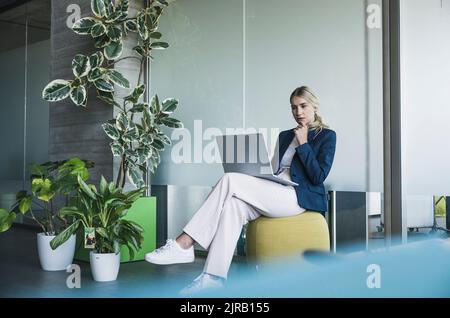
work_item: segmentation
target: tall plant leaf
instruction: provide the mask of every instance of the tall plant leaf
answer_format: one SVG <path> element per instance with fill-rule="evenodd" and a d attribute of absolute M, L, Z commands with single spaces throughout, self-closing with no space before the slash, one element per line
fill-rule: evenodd
<path fill-rule="evenodd" d="M 165 42 L 154 42 L 149 46 L 153 49 L 165 49 L 169 47 L 169 44 Z"/>
<path fill-rule="evenodd" d="M 170 138 L 163 134 L 160 134 L 155 138 L 158 139 L 164 143 L 164 144 L 171 145 L 172 143 L 170 139 Z"/>
<path fill-rule="evenodd" d="M 121 112 L 117 115 L 116 120 L 116 126 L 120 131 L 124 132 L 129 128 L 130 122 L 126 113 L 122 112 Z"/>
<path fill-rule="evenodd" d="M 95 67 L 89 72 L 88 77 L 88 81 L 93 82 L 94 82 L 99 79 L 103 76 L 103 72 L 102 71 L 99 67 Z"/>
<path fill-rule="evenodd" d="M 92 69 L 94 69 L 101 66 L 102 65 L 104 61 L 104 57 L 102 53 L 103 52 L 98 51 L 97 52 L 91 55 L 90 55 L 89 59 L 89 63 L 90 63 Z"/>
<path fill-rule="evenodd" d="M 144 184 L 143 176 L 139 168 L 135 165 L 130 165 L 128 171 L 127 170 L 127 175 L 129 180 L 134 186 L 139 188 L 143 186 Z"/>
<path fill-rule="evenodd" d="M 124 148 L 120 142 L 116 141 L 110 144 L 111 150 L 114 156 L 121 156 L 124 152 Z"/>
<path fill-rule="evenodd" d="M 163 150 L 164 148 L 164 143 L 160 140 L 156 138 L 154 138 L 152 145 L 154 147 L 158 150 Z"/>
<path fill-rule="evenodd" d="M 103 123 L 102 126 L 105 132 L 108 136 L 109 137 L 114 140 L 118 140 L 120 137 L 120 133 L 114 125 L 110 123 Z"/>
<path fill-rule="evenodd" d="M 98 78 L 94 83 L 95 86 L 98 90 L 108 92 L 113 92 L 114 90 L 114 85 L 107 81 L 102 78 Z"/>
<path fill-rule="evenodd" d="M 151 157 L 152 153 L 152 151 L 150 147 L 146 146 L 143 146 L 136 149 L 137 159 L 138 164 L 143 164 Z"/>
<path fill-rule="evenodd" d="M 129 5 L 129 1 L 127 0 L 120 0 L 119 4 L 118 5 L 119 10 L 120 10 L 124 13 L 128 13 Z"/>
<path fill-rule="evenodd" d="M 129 101 L 134 104 L 138 103 L 139 98 L 142 96 L 145 91 L 145 86 L 143 83 L 135 88 L 131 94 L 126 97 L 125 98 L 126 101 Z"/>
<path fill-rule="evenodd" d="M 97 90 L 97 98 L 111 105 L 116 105 L 114 106 L 120 107 L 120 105 L 114 100 L 114 96 L 111 92 L 107 92 L 99 90 Z"/>
<path fill-rule="evenodd" d="M 114 25 L 110 25 L 107 29 L 107 33 L 106 33 L 109 38 L 113 41 L 117 41 L 121 39 L 122 35 L 122 31 L 120 27 Z"/>
<path fill-rule="evenodd" d="M 104 0 L 91 0 L 91 9 L 95 16 L 96 16 L 100 18 L 105 16 L 106 14 L 106 6 Z"/>
<path fill-rule="evenodd" d="M 72 29 L 75 33 L 82 35 L 86 35 L 90 34 L 92 28 L 97 22 L 97 20 L 91 17 L 85 17 L 87 18 L 82 18 L 77 21 L 73 24 Z"/>
<path fill-rule="evenodd" d="M 145 22 L 145 15 L 141 13 L 137 15 L 137 29 L 140 36 L 143 41 L 147 40 L 149 35 L 149 32 Z"/>
<path fill-rule="evenodd" d="M 99 21 L 92 27 L 90 33 L 93 38 L 96 38 L 100 36 L 105 34 L 106 32 L 106 28 L 104 24 L 100 21 Z"/>
<path fill-rule="evenodd" d="M 130 20 L 129 20 L 125 22 L 125 27 L 128 31 L 137 32 L 138 32 L 137 21 L 134 19 Z"/>
<path fill-rule="evenodd" d="M 141 46 L 137 45 L 139 46 L 136 46 L 132 49 L 136 52 L 141 56 L 143 57 L 147 57 L 148 55 L 148 54 L 145 48 Z"/>
<path fill-rule="evenodd" d="M 89 58 L 86 56 L 82 54 L 77 54 L 72 61 L 72 68 L 73 72 L 76 77 L 82 77 L 88 74 L 89 71 L 91 67 L 90 68 Z"/>
<path fill-rule="evenodd" d="M 134 104 L 132 108 L 131 107 L 130 112 L 134 113 L 138 113 L 142 112 L 146 109 L 148 108 L 148 104 L 146 103 L 137 103 L 139 104 Z"/>
<path fill-rule="evenodd" d="M 58 80 L 54 80 L 47 85 L 44 89 L 42 93 L 42 98 L 47 101 L 53 102 L 57 101 L 61 101 L 69 96 L 71 90 L 70 86 L 71 82 L 65 80 L 57 79 Z"/>
<path fill-rule="evenodd" d="M 123 21 L 125 14 L 119 10 L 117 10 L 111 14 L 109 14 L 105 21 L 108 24 L 116 23 L 117 24 Z"/>
<path fill-rule="evenodd" d="M 165 99 L 162 103 L 162 110 L 163 112 L 168 114 L 173 113 L 176 109 L 178 105 L 178 100 L 177 100 L 173 98 L 167 98 L 169 99 Z"/>
<path fill-rule="evenodd" d="M 147 26 L 150 31 L 150 32 L 154 32 L 157 29 L 158 25 L 158 21 L 162 14 L 163 10 L 160 6 L 154 6 L 146 8 L 147 21 Z"/>
<path fill-rule="evenodd" d="M 128 80 L 119 72 L 115 70 L 109 70 L 108 74 L 108 78 L 114 83 L 124 88 L 129 88 L 130 86 L 130 84 Z"/>
<path fill-rule="evenodd" d="M 130 126 L 127 130 L 122 136 L 122 139 L 127 142 L 130 142 L 137 139 L 139 136 L 139 131 L 137 127 L 138 126 L 133 125 L 132 126 L 130 122 Z"/>
<path fill-rule="evenodd" d="M 73 89 L 70 94 L 71 99 L 76 105 L 81 106 L 86 106 L 85 101 L 87 97 L 87 95 L 86 88 L 83 86 L 78 86 Z"/>
<path fill-rule="evenodd" d="M 153 32 L 149 34 L 149 37 L 153 39 L 160 39 L 162 36 L 163 35 L 159 32 Z"/>
<path fill-rule="evenodd" d="M 123 48 L 122 42 L 120 41 L 111 41 L 104 49 L 104 55 L 108 60 L 112 60 L 116 59 L 121 56 Z"/>
<path fill-rule="evenodd" d="M 94 46 L 97 48 L 105 48 L 107 46 L 111 43 L 111 39 L 105 34 L 103 35 L 102 35 L 97 38 L 95 38 L 95 41 Z"/>
<path fill-rule="evenodd" d="M 178 119 L 172 118 L 161 118 L 161 123 L 170 128 L 183 128 L 183 124 Z"/>

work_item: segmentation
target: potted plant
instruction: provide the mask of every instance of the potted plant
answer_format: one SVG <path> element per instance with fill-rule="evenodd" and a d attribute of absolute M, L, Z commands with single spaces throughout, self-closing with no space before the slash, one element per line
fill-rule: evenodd
<path fill-rule="evenodd" d="M 73 158 L 68 160 L 52 162 L 48 162 L 41 165 L 34 164 L 30 166 L 31 178 L 31 194 L 24 190 L 17 193 L 15 203 L 12 207 L 10 212 L 3 210 L 0 211 L 0 232 L 8 230 L 16 218 L 16 214 L 19 213 L 35 222 L 42 230 L 37 236 L 37 245 L 39 258 L 41 266 L 44 270 L 50 271 L 65 270 L 68 265 L 72 264 L 75 250 L 75 235 L 68 237 L 65 243 L 55 250 L 50 247 L 50 241 L 57 235 L 70 226 L 72 220 L 58 213 L 58 205 L 57 200 L 62 200 L 64 204 L 68 204 L 73 193 L 78 186 L 78 178 L 85 181 L 89 175 L 88 168 L 92 167 L 93 163 L 88 161 L 84 161 L 78 158 Z M 43 211 L 41 216 L 37 215 L 37 210 Z"/>
<path fill-rule="evenodd" d="M 59 211 L 61 217 L 71 216 L 75 219 L 73 223 L 53 239 L 50 244 L 53 249 L 58 248 L 77 232 L 80 227 L 84 228 L 86 233 L 90 233 L 85 239 L 85 244 L 93 249 L 90 253 L 90 262 L 93 278 L 97 281 L 111 281 L 116 280 L 120 265 L 120 247 L 123 246 L 127 248 L 131 258 L 134 258 L 135 251 L 141 247 L 143 239 L 143 228 L 135 222 L 123 219 L 132 205 L 145 191 L 145 187 L 125 193 L 121 188 L 116 186 L 113 182 L 109 183 L 102 176 L 98 190 L 93 184 L 87 185 L 82 178 L 78 178 L 79 187 L 74 206 L 66 207 Z"/>
<path fill-rule="evenodd" d="M 82 18 L 75 22 L 72 28 L 77 34 L 91 36 L 94 41 L 94 45 L 98 50 L 89 55 L 77 54 L 72 61 L 74 78 L 66 80 L 60 79 L 53 80 L 43 89 L 42 98 L 50 102 L 57 102 L 69 97 L 75 105 L 87 108 L 87 93 L 90 87 L 94 87 L 97 97 L 117 110 L 114 118 L 103 123 L 102 127 L 111 140 L 110 146 L 113 156 L 121 158 L 115 185 L 123 188 L 127 179 L 137 188 L 142 188 L 149 173 L 154 173 L 161 160 L 160 153 L 166 146 L 171 144 L 170 138 L 163 132 L 162 127 L 175 128 L 183 128 L 182 123 L 171 116 L 178 106 L 178 101 L 172 97 L 160 101 L 158 94 L 150 98 L 148 88 L 144 83 L 143 72 L 149 64 L 153 50 L 166 49 L 170 44 L 160 41 L 162 35 L 158 31 L 159 20 L 168 3 L 164 0 L 146 0 L 146 5 L 133 16 L 129 16 L 129 5 L 128 0 L 113 1 L 109 0 L 91 0 L 92 16 Z M 145 242 L 150 241 L 139 254 L 140 259 L 156 246 L 156 236 L 148 237 L 152 233 L 156 233 L 156 198 L 142 198 L 136 203 L 135 208 L 145 207 L 132 215 L 134 219 L 145 220 L 146 227 Z M 133 59 L 139 62 L 140 68 L 136 74 L 137 86 L 131 89 L 129 80 L 115 68 L 118 62 L 125 59 Z M 123 42 L 130 32 L 137 34 L 137 40 L 133 49 L 133 55 L 122 56 Z M 115 85 L 131 91 L 119 104 L 116 97 Z M 140 203 L 145 200 L 145 204 Z"/>

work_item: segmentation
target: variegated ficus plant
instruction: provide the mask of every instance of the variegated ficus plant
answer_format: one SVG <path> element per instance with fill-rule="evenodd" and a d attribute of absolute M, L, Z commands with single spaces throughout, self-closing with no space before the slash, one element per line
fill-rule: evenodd
<path fill-rule="evenodd" d="M 121 157 L 120 167 L 115 186 L 124 187 L 126 176 L 137 187 L 142 187 L 145 183 L 144 179 L 149 170 L 153 173 L 160 162 L 159 152 L 163 150 L 165 146 L 172 143 L 162 130 L 163 125 L 170 128 L 182 128 L 182 123 L 178 120 L 171 117 L 178 105 L 178 100 L 171 98 L 166 99 L 161 102 L 156 94 L 147 102 L 141 102 L 147 88 L 142 82 L 143 69 L 152 57 L 151 52 L 156 49 L 164 49 L 168 47 L 168 43 L 159 41 L 162 35 L 157 31 L 159 20 L 165 8 L 168 4 L 165 0 L 154 0 L 147 1 L 146 6 L 137 12 L 136 16 L 129 17 L 129 0 L 91 0 L 91 8 L 93 16 L 81 18 L 71 28 L 78 34 L 91 36 L 95 42 L 96 52 L 90 55 L 77 54 L 72 61 L 72 66 L 74 78 L 70 80 L 57 79 L 49 83 L 44 89 L 42 95 L 44 100 L 51 102 L 60 101 L 69 97 L 75 105 L 84 107 L 88 106 L 88 91 L 91 86 L 95 87 L 98 98 L 118 109 L 115 118 L 108 121 L 102 125 L 105 132 L 112 140 L 110 145 L 113 155 Z M 140 63 L 140 69 L 136 87 L 130 89 L 130 82 L 121 73 L 114 69 L 114 65 L 119 61 L 125 59 L 138 59 Z M 129 32 L 138 33 L 136 45 L 133 49 L 133 55 L 122 57 L 123 43 Z M 120 105 L 117 101 L 115 91 L 115 85 L 131 90 L 129 94 Z"/>

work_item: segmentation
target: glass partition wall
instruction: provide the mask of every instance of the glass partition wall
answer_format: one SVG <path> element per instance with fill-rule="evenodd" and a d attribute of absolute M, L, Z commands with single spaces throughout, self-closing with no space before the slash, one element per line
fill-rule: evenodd
<path fill-rule="evenodd" d="M 383 246 L 382 202 L 383 182 L 383 105 L 382 0 L 284 0 L 275 2 L 267 0 L 178 0 L 171 4 L 161 22 L 160 31 L 171 45 L 168 50 L 154 53 L 149 81 L 152 93 L 158 93 L 160 98 L 174 97 L 181 100 L 177 115 L 183 122 L 186 129 L 170 133 L 174 144 L 163 152 L 161 165 L 151 179 L 152 185 L 170 185 L 192 195 L 187 195 L 185 204 L 175 207 L 179 226 L 189 218 L 223 173 L 222 165 L 214 160 L 214 135 L 255 130 L 264 134 L 269 148 L 273 149 L 279 132 L 297 126 L 291 115 L 289 96 L 296 87 L 307 85 L 318 95 L 321 103 L 319 111 L 325 121 L 337 134 L 337 148 L 333 168 L 325 184 L 336 204 L 329 208 L 345 209 L 340 214 L 352 219 L 352 213 L 363 214 L 360 222 L 352 225 L 358 233 L 362 229 L 365 237 L 349 237 L 344 244 L 363 239 L 368 249 Z M 359 202 L 357 208 L 346 204 L 347 200 Z M 343 231 L 338 219 L 336 232 Z"/>
<path fill-rule="evenodd" d="M 407 241 L 412 242 L 431 237 L 447 237 L 446 229 L 450 228 L 447 199 L 450 193 L 448 154 L 450 143 L 448 129 L 450 92 L 448 88 L 450 84 L 450 58 L 450 0 L 410 0 L 400 0 L 400 17 L 401 105 L 402 195 L 403 227 L 407 234 Z"/>
<path fill-rule="evenodd" d="M 50 24 L 51 6 L 49 0 L 33 0 L 18 6 L 6 6 L 0 7 L 0 30 L 2 41 L 0 49 L 0 122 L 0 138 L 3 150 L 0 159 L 0 207 L 8 209 L 14 200 L 16 191 L 30 188 L 27 168 L 30 163 L 42 163 L 48 160 L 48 135 L 49 129 L 48 104 L 41 99 L 42 89 L 49 80 L 50 52 Z M 18 216 L 17 222 L 22 222 L 21 216 Z"/>

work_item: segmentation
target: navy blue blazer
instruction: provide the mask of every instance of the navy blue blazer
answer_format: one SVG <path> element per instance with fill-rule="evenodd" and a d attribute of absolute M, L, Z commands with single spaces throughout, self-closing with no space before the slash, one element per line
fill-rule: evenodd
<path fill-rule="evenodd" d="M 323 129 L 318 133 L 311 129 L 308 133 L 308 143 L 298 146 L 290 167 L 291 180 L 300 185 L 294 187 L 297 195 L 298 204 L 307 210 L 316 211 L 324 215 L 327 210 L 327 194 L 323 183 L 331 170 L 334 158 L 336 146 L 336 134 L 333 130 L 327 129 Z M 284 154 L 295 136 L 294 129 L 280 132 L 278 139 L 279 154 L 278 167 Z"/>

